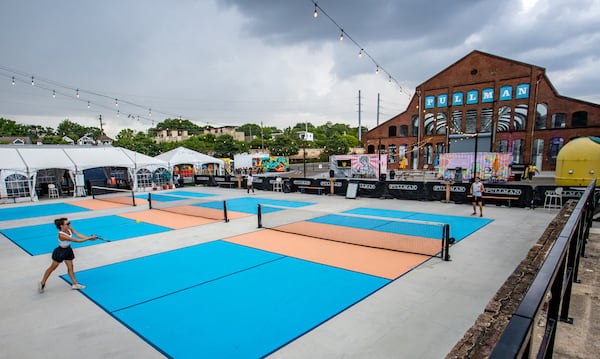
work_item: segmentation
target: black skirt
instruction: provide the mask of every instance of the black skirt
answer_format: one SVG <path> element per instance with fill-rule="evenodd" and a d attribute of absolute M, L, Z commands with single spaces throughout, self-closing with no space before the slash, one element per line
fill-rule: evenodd
<path fill-rule="evenodd" d="M 74 253 L 71 247 L 62 247 L 58 246 L 60 247 L 55 248 L 52 254 L 52 260 L 57 262 L 60 263 L 64 261 L 65 260 L 72 260 L 75 258 Z"/>

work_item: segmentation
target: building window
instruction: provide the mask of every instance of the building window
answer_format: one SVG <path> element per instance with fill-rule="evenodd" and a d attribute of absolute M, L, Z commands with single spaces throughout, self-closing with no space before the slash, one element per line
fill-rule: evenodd
<path fill-rule="evenodd" d="M 558 155 L 558 153 L 564 144 L 564 139 L 562 138 L 552 138 L 549 143 L 548 152 L 548 161 L 552 164 L 556 164 L 556 160 Z"/>
<path fill-rule="evenodd" d="M 433 162 L 433 145 L 431 144 L 426 144 L 424 147 L 424 164 L 432 164 Z"/>
<path fill-rule="evenodd" d="M 477 111 L 473 109 L 469 110 L 467 110 L 466 114 L 465 133 L 476 133 L 477 127 L 476 129 L 477 115 Z"/>
<path fill-rule="evenodd" d="M 453 111 L 452 114 L 452 125 L 450 133 L 451 132 L 457 133 L 461 133 L 463 132 L 462 125 L 462 111 Z"/>
<path fill-rule="evenodd" d="M 5 178 L 4 183 L 6 190 L 7 196 L 12 197 L 30 197 L 29 182 L 26 176 L 16 173 L 14 173 L 9 175 Z"/>
<path fill-rule="evenodd" d="M 441 142 L 440 143 L 436 143 L 436 157 L 437 157 L 441 154 L 445 152 L 444 150 L 445 146 L 445 143 Z"/>
<path fill-rule="evenodd" d="M 566 114 L 564 113 L 557 113 L 552 115 L 552 124 L 551 128 L 565 128 L 566 126 Z"/>
<path fill-rule="evenodd" d="M 431 113 L 426 113 L 424 119 L 424 134 L 427 135 L 433 135 L 434 131 L 435 123 L 435 118 L 433 114 Z"/>
<path fill-rule="evenodd" d="M 396 126 L 389 126 L 388 129 L 388 137 L 396 137 L 397 133 L 396 135 Z"/>
<path fill-rule="evenodd" d="M 587 127 L 587 112 L 585 111 L 578 111 L 573 113 L 572 118 L 572 127 L 576 128 Z"/>
<path fill-rule="evenodd" d="M 480 132 L 491 132 L 492 128 L 493 113 L 493 109 L 491 108 L 486 108 L 481 110 L 481 121 Z"/>
<path fill-rule="evenodd" d="M 541 169 L 544 144 L 544 139 L 535 139 L 533 143 L 531 158 L 530 162 L 535 165 L 539 168 Z"/>
<path fill-rule="evenodd" d="M 413 168 L 416 169 L 417 161 L 417 157 L 419 153 L 419 149 L 418 145 L 414 145 L 412 148 L 412 149 L 410 157 L 411 157 L 410 160 Z"/>
<path fill-rule="evenodd" d="M 547 111 L 547 104 L 543 103 L 539 104 L 537 104 L 536 109 L 535 129 L 546 129 Z"/>
<path fill-rule="evenodd" d="M 404 144 L 403 144 L 399 146 L 398 157 L 400 160 L 405 157 L 406 157 L 406 154 L 408 146 Z"/>
<path fill-rule="evenodd" d="M 515 109 L 513 127 L 515 131 L 521 131 L 526 130 L 527 123 L 528 105 L 526 104 L 520 104 L 515 107 Z"/>
<path fill-rule="evenodd" d="M 503 106 L 499 108 L 498 113 L 498 118 L 497 129 L 496 127 L 497 132 L 506 132 L 510 130 L 511 114 L 511 108 L 507 106 Z"/>
<path fill-rule="evenodd" d="M 397 162 L 397 156 L 396 145 L 392 144 L 391 143 L 388 147 L 388 163 L 393 164 Z"/>
<path fill-rule="evenodd" d="M 506 140 L 498 140 L 496 144 L 496 152 L 503 153 L 507 153 L 508 151 L 508 141 Z"/>
<path fill-rule="evenodd" d="M 375 146 L 373 145 L 368 145 L 367 148 L 367 153 L 370 154 L 374 154 L 375 152 L 374 153 Z"/>
<path fill-rule="evenodd" d="M 514 139 L 512 143 L 512 147 L 513 163 L 523 164 L 523 149 L 524 141 L 520 139 Z"/>
<path fill-rule="evenodd" d="M 406 125 L 401 125 L 399 128 L 399 136 L 404 137 L 408 136 L 408 126 Z"/>
<path fill-rule="evenodd" d="M 446 113 L 439 113 L 437 114 L 436 127 L 436 134 L 446 134 L 447 124 L 447 117 Z"/>
<path fill-rule="evenodd" d="M 419 130 L 419 116 L 417 115 L 413 115 L 412 118 L 411 122 L 412 124 L 412 136 L 418 136 Z"/>

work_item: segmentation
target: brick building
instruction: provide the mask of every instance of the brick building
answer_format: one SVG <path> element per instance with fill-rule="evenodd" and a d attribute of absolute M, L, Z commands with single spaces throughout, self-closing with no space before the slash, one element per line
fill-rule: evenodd
<path fill-rule="evenodd" d="M 377 153 L 377 149 L 388 154 L 388 169 L 398 169 L 403 157 L 407 159 L 409 169 L 433 168 L 438 153 L 478 152 L 496 152 L 513 153 L 513 164 L 535 164 L 540 170 L 551 171 L 555 170 L 557 154 L 561 147 L 573 138 L 580 136 L 600 136 L 600 105 L 559 95 L 547 76 L 544 68 L 478 51 L 473 51 L 417 87 L 406 111 L 390 119 L 363 135 L 363 144 L 367 153 Z"/>

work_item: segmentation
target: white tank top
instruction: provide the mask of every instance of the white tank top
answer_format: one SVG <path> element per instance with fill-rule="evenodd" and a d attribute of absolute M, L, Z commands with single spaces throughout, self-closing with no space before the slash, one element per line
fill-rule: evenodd
<path fill-rule="evenodd" d="M 60 234 L 58 239 L 59 243 L 59 246 L 65 248 L 70 246 L 71 244 L 71 242 L 70 241 L 62 240 L 60 238 Z M 70 237 L 72 237 L 72 234 L 69 230 L 68 234 L 67 232 L 59 231 L 59 234 L 62 233 Z"/>

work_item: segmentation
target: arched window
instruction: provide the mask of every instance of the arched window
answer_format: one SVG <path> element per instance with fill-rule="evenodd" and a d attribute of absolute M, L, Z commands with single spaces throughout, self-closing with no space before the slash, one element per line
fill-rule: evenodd
<path fill-rule="evenodd" d="M 511 108 L 507 106 L 501 106 L 498 111 L 498 115 L 497 132 L 505 132 L 510 130 L 511 114 Z"/>
<path fill-rule="evenodd" d="M 396 126 L 389 126 L 388 129 L 388 137 L 396 137 L 397 135 L 396 128 L 397 130 Z"/>
<path fill-rule="evenodd" d="M 543 103 L 537 104 L 536 109 L 535 129 L 546 129 L 547 125 L 546 123 L 547 119 L 547 104 Z"/>
<path fill-rule="evenodd" d="M 412 128 L 412 136 L 418 136 L 419 122 L 419 116 L 417 115 L 413 115 L 411 120 Z"/>
<path fill-rule="evenodd" d="M 472 110 L 467 110 L 466 114 L 465 133 L 476 133 L 477 127 L 476 129 L 477 115 L 477 111 L 474 109 L 470 109 Z"/>
<path fill-rule="evenodd" d="M 397 162 L 397 150 L 396 145 L 392 144 L 391 143 L 388 147 L 388 163 L 393 164 Z"/>
<path fill-rule="evenodd" d="M 5 184 L 7 195 L 10 197 L 29 197 L 30 195 L 28 180 L 26 176 L 22 174 L 15 173 L 8 175 L 5 179 Z"/>
<path fill-rule="evenodd" d="M 136 175 L 139 188 L 140 187 L 151 187 L 152 183 L 152 172 L 146 168 L 142 168 L 137 171 Z"/>
<path fill-rule="evenodd" d="M 461 133 L 463 132 L 462 123 L 462 119 L 463 115 L 462 111 L 453 111 L 452 114 L 452 118 L 451 133 Z"/>
<path fill-rule="evenodd" d="M 401 125 L 399 128 L 399 135 L 400 137 L 404 137 L 408 136 L 408 126 L 406 125 Z"/>
<path fill-rule="evenodd" d="M 508 141 L 506 140 L 498 140 L 496 144 L 496 152 L 505 153 L 509 152 L 508 151 Z"/>
<path fill-rule="evenodd" d="M 588 113 L 585 111 L 578 111 L 573 113 L 572 118 L 572 127 L 577 128 L 583 127 L 587 127 L 587 121 Z"/>
<path fill-rule="evenodd" d="M 513 127 L 514 130 L 519 131 L 526 130 L 527 123 L 528 105 L 526 104 L 518 104 L 515 108 Z"/>
<path fill-rule="evenodd" d="M 433 162 L 433 145 L 428 143 L 424 147 L 424 164 L 432 164 Z"/>
<path fill-rule="evenodd" d="M 493 109 L 491 108 L 486 108 L 481 110 L 481 117 L 480 132 L 491 132 L 492 127 Z"/>
<path fill-rule="evenodd" d="M 375 146 L 373 145 L 368 145 L 367 148 L 367 153 L 370 154 L 374 154 L 375 152 Z"/>
<path fill-rule="evenodd" d="M 550 139 L 548 149 L 548 159 L 550 163 L 555 164 L 556 162 L 557 157 L 560 150 L 564 144 L 564 139 L 559 137 L 555 137 L 555 138 Z"/>
<path fill-rule="evenodd" d="M 440 113 L 442 112 L 438 113 L 437 112 L 436 127 L 436 134 L 446 134 L 447 126 L 447 117 L 446 113 Z"/>
<path fill-rule="evenodd" d="M 431 113 L 426 113 L 424 119 L 424 134 L 427 135 L 433 135 L 435 126 L 435 118 L 433 114 Z"/>
<path fill-rule="evenodd" d="M 512 141 L 512 147 L 513 163 L 515 163 L 522 164 L 523 162 L 524 141 L 521 139 L 516 139 Z"/>

